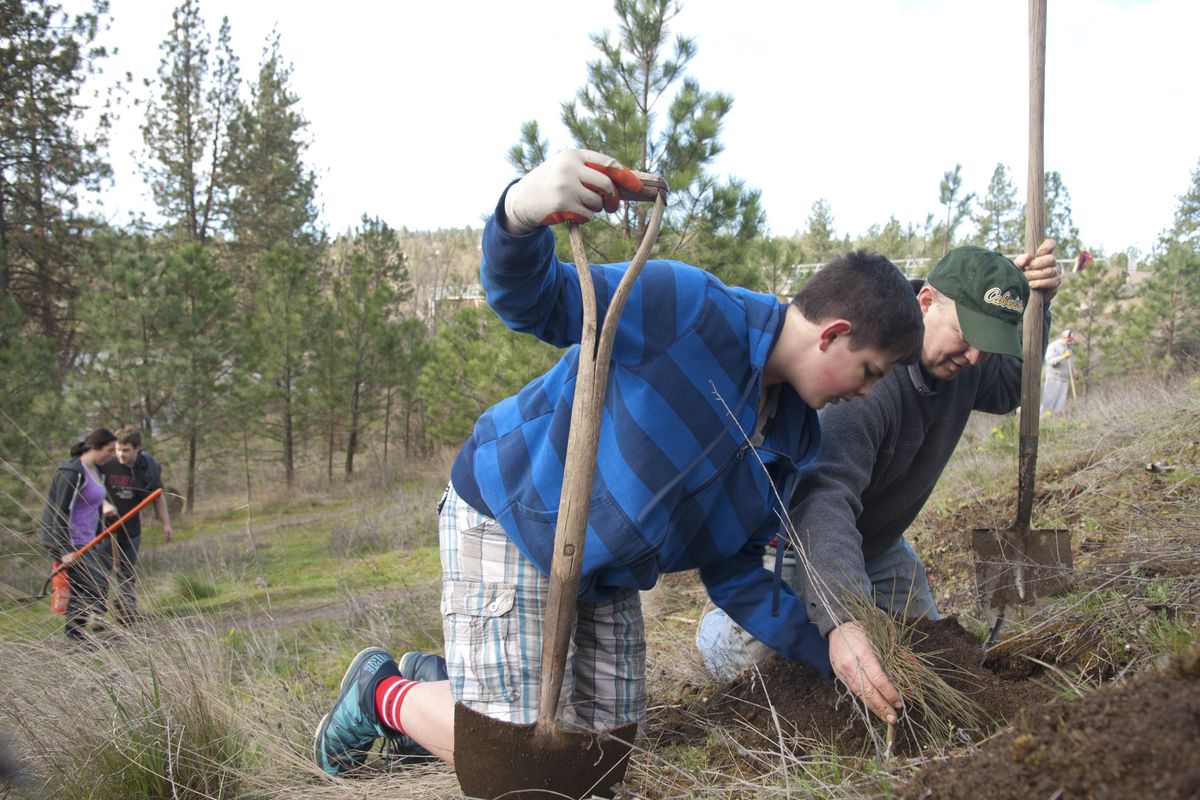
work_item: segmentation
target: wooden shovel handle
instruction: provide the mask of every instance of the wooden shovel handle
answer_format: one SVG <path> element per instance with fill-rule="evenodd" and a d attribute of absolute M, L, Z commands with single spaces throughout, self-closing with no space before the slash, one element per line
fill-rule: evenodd
<path fill-rule="evenodd" d="M 660 193 L 665 193 L 669 190 L 665 179 L 654 174 L 637 171 L 632 171 L 643 182 L 643 188 L 641 192 L 632 192 L 618 185 L 618 190 L 621 200 L 651 202 L 656 200 Z"/>
<path fill-rule="evenodd" d="M 1040 415 L 1042 348 L 1044 337 L 1044 290 L 1034 290 L 1031 294 L 1023 319 L 1023 354 L 1019 448 L 1018 503 L 1015 528 L 1028 529 L 1031 519 L 1034 494 Z M 1029 133 L 1027 214 L 1025 238 L 1027 254 L 1035 255 L 1044 235 L 1044 106 L 1045 90 L 1046 0 L 1029 0 Z"/>
<path fill-rule="evenodd" d="M 645 234 L 633 260 L 619 283 L 606 312 L 602 328 L 598 330 L 595 293 L 579 226 L 568 222 L 568 230 L 579 277 L 583 304 L 583 325 L 564 469 L 563 483 L 554 542 L 541 656 L 541 673 L 538 726 L 552 726 L 557 710 L 576 609 L 605 392 L 612 348 L 620 315 L 633 285 L 645 264 L 656 240 L 665 206 L 664 188 L 656 191 L 655 204 Z"/>

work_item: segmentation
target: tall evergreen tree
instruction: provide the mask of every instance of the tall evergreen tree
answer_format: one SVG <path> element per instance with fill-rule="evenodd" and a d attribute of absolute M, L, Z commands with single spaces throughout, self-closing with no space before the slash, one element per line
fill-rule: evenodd
<path fill-rule="evenodd" d="M 388 463 L 391 442 L 393 438 L 393 417 L 398 407 L 405 457 L 427 452 L 428 442 L 425 432 L 425 407 L 422 403 L 418 385 L 419 377 L 432 356 L 432 343 L 425 325 L 418 319 L 408 317 L 389 329 L 389 334 L 383 344 L 383 360 L 380 378 L 384 388 L 383 463 Z"/>
<path fill-rule="evenodd" d="M 806 229 L 800 238 L 801 256 L 805 263 L 823 263 L 840 250 L 842 243 L 837 239 L 834 227 L 834 218 L 828 201 L 822 198 L 813 203 Z"/>
<path fill-rule="evenodd" d="M 71 384 L 70 396 L 74 399 L 78 418 L 87 418 L 94 410 L 111 425 L 136 424 L 148 439 L 153 439 L 175 398 L 176 377 L 169 368 L 169 350 L 164 339 L 163 325 L 167 322 L 162 306 L 169 290 L 164 282 L 166 271 L 163 256 L 145 235 L 106 232 L 96 237 L 87 291 L 89 301 L 78 309 L 82 354 Z"/>
<path fill-rule="evenodd" d="M 231 140 L 226 162 L 232 187 L 229 221 L 241 253 L 264 254 L 281 242 L 293 247 L 309 247 L 317 241 L 315 195 L 315 176 L 302 160 L 308 143 L 302 138 L 308 123 L 296 107 L 299 100 L 289 86 L 291 67 L 285 63 L 280 51 L 280 39 L 277 32 L 271 36 L 265 49 L 250 103 L 242 105 L 231 128 Z"/>
<path fill-rule="evenodd" d="M 5 0 L 0 7 L 0 97 L 4 112 L 0 116 L 0 308 L 23 319 L 20 326 L 6 326 L 0 334 L 9 337 L 19 332 L 50 341 L 55 357 L 49 367 L 54 381 L 60 384 L 73 360 L 75 347 L 74 308 L 84 249 L 84 234 L 91 225 L 78 211 L 80 191 L 96 189 L 111 172 L 103 157 L 108 119 L 105 109 L 100 109 L 98 129 L 86 134 L 79 131 L 89 110 L 80 95 L 85 81 L 96 72 L 107 51 L 96 43 L 108 10 L 105 0 L 95 0 L 88 11 L 71 17 L 52 0 Z"/>
<path fill-rule="evenodd" d="M 997 163 L 985 195 L 974 218 L 977 230 L 976 241 L 979 245 L 1003 253 L 1015 253 L 1021 251 L 1023 244 L 1022 237 L 1023 233 L 1018 227 L 1020 208 L 1017 199 L 1015 186 L 1011 179 L 1008 168 L 1002 163 Z"/>
<path fill-rule="evenodd" d="M 1116 371 L 1125 342 L 1122 327 L 1123 322 L 1118 310 L 1127 275 L 1124 270 L 1110 265 L 1106 268 L 1096 261 L 1090 261 L 1081 272 L 1066 276 L 1061 290 L 1055 298 L 1055 325 L 1059 330 L 1070 328 L 1076 337 L 1073 365 L 1081 379 L 1083 393 L 1103 374 Z"/>
<path fill-rule="evenodd" d="M 243 411 L 244 418 L 261 419 L 260 433 L 280 445 L 280 458 L 287 486 L 291 488 L 295 482 L 299 429 L 305 421 L 306 405 L 301 386 L 306 382 L 317 318 L 318 281 L 315 268 L 308 255 L 281 241 L 259 258 L 255 271 L 258 280 L 250 301 L 252 316 L 242 339 L 242 359 L 246 366 L 237 387 L 237 404 Z"/>
<path fill-rule="evenodd" d="M 346 422 L 347 428 L 345 471 L 348 477 L 352 475 L 361 434 L 381 398 L 382 384 L 379 379 L 384 357 L 391 344 L 391 328 L 396 323 L 400 306 L 410 296 L 405 258 L 397 233 L 379 219 L 365 216 L 357 230 L 348 256 L 334 263 L 332 298 L 345 352 L 340 361 L 344 386 L 347 394 Z"/>
<path fill-rule="evenodd" d="M 146 151 L 142 170 L 169 233 L 176 238 L 205 245 L 226 214 L 229 187 L 224 164 L 228 151 L 228 128 L 237 105 L 239 81 L 238 60 L 231 50 L 229 18 L 222 19 L 215 54 L 196 0 L 186 0 L 172 12 L 173 27 L 160 46 L 162 53 L 157 84 L 146 83 L 156 93 L 150 97 L 142 133 Z"/>
<path fill-rule="evenodd" d="M 1153 263 L 1151 277 L 1142 285 L 1138 295 L 1140 304 L 1136 309 L 1132 336 L 1143 340 L 1147 358 L 1141 359 L 1161 375 L 1200 365 L 1200 254 L 1187 242 L 1168 236 L 1159 244 L 1160 254 Z"/>
<path fill-rule="evenodd" d="M 216 423 L 225 419 L 225 401 L 232 388 L 232 372 L 238 365 L 235 353 L 235 300 L 229 269 L 218 268 L 212 253 L 197 242 L 188 242 L 169 253 L 164 263 L 163 294 L 159 310 L 162 322 L 160 347 L 170 354 L 170 370 L 175 396 L 173 426 L 182 439 L 186 459 L 185 488 L 186 507 L 190 511 L 194 509 L 197 482 L 196 477 L 198 459 L 202 443 L 209 438 Z"/>
<path fill-rule="evenodd" d="M 680 35 L 671 40 L 671 24 L 681 9 L 677 0 L 615 0 L 614 7 L 620 22 L 615 38 L 607 32 L 590 36 L 601 56 L 588 64 L 588 82 L 571 101 L 562 104 L 562 121 L 578 146 L 612 155 L 629 167 L 662 175 L 670 185 L 669 205 L 656 252 L 666 256 L 687 260 L 738 282 L 756 282 L 753 241 L 765 223 L 759 193 L 735 178 L 721 184 L 710 173 L 711 162 L 724 149 L 719 139 L 723 121 L 733 105 L 730 95 L 702 90 L 695 79 L 684 74 L 697 49 L 694 39 Z M 588 241 L 595 261 L 620 261 L 631 256 L 645 228 L 650 204 L 642 203 L 631 209 L 627 206 L 605 227 L 589 230 Z M 523 173 L 543 160 L 549 148 L 541 138 L 535 122 L 523 126 L 521 142 L 510 151 L 510 161 Z"/>

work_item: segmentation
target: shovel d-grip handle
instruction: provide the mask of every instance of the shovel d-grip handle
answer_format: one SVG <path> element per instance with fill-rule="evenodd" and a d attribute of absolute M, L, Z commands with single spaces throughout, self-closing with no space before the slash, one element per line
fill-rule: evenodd
<path fill-rule="evenodd" d="M 583 304 L 582 334 L 564 467 L 563 483 L 555 533 L 542 645 L 538 727 L 553 726 L 558 704 L 576 609 L 604 399 L 611 354 L 619 318 L 632 287 L 645 264 L 656 240 L 665 208 L 666 183 L 656 177 L 654 206 L 639 248 L 614 293 L 599 331 L 595 292 L 579 226 L 568 222 L 568 230 L 579 279 Z"/>
<path fill-rule="evenodd" d="M 1031 520 L 1037 459 L 1040 412 L 1042 349 L 1044 337 L 1044 290 L 1033 290 L 1024 314 L 1023 325 L 1023 363 L 1022 367 L 1017 518 L 1013 526 L 1017 530 L 1028 530 Z M 1046 0 L 1029 0 L 1029 142 L 1027 184 L 1026 251 L 1032 259 L 1045 235 L 1044 216 L 1044 170 L 1043 163 L 1044 141 L 1046 15 Z"/>

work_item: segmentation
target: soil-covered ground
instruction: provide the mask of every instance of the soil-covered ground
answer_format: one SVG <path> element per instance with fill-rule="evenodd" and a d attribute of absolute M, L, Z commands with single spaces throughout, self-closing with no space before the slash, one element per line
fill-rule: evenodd
<path fill-rule="evenodd" d="M 1004 798 L 1191 798 L 1200 797 L 1200 647 L 1153 672 L 1068 700 L 1051 690 L 1047 674 L 1009 669 L 1007 664 L 981 666 L 981 645 L 952 618 L 918 623 L 914 651 L 936 657 L 949 684 L 969 695 L 983 709 L 986 719 L 973 729 L 961 729 L 944 741 L 960 751 L 950 759 L 932 761 L 899 791 L 904 800 Z M 660 744 L 683 742 L 705 728 L 719 727 L 748 746 L 761 747 L 764 741 L 783 744 L 801 755 L 807 747 L 830 747 L 845 755 L 879 755 L 884 730 L 878 722 L 869 733 L 863 716 L 840 687 L 803 664 L 772 656 L 757 669 L 748 671 L 652 723 Z M 896 729 L 893 756 L 929 757 L 929 731 L 947 728 L 912 711 Z"/>
<path fill-rule="evenodd" d="M 1047 798 L 1094 798 L 1098 800 L 1139 797 L 1164 799 L 1200 797 L 1200 649 L 1196 649 L 1161 672 L 1143 674 L 1125 684 L 1105 686 L 1079 699 L 1029 707 L 1020 712 L 1009 729 L 963 756 L 932 764 L 917 774 L 899 795 L 906 800 L 957 800 Z"/>

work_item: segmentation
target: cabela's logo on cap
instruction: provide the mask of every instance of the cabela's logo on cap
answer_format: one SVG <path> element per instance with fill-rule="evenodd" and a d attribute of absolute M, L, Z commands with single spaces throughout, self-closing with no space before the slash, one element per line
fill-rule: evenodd
<path fill-rule="evenodd" d="M 1016 295 L 1011 291 L 1006 291 L 1002 293 L 1000 287 L 994 287 L 986 291 L 984 297 L 984 301 L 989 304 L 997 306 L 1019 313 L 1024 313 L 1025 305 L 1021 297 Z"/>

